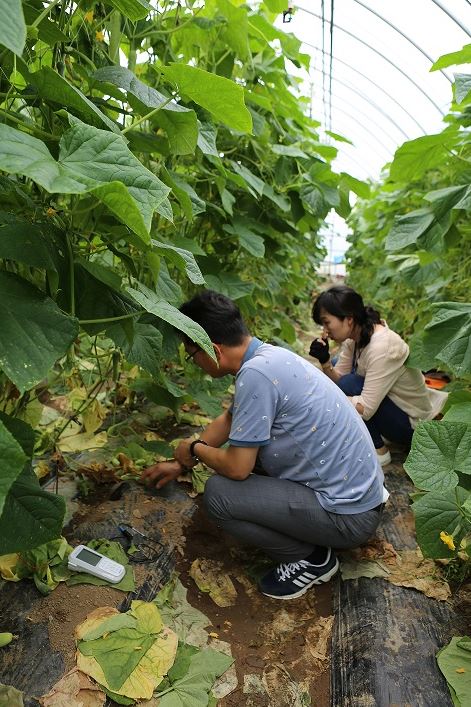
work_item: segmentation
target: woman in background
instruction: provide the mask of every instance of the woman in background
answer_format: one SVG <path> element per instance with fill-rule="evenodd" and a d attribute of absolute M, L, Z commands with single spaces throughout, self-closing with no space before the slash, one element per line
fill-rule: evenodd
<path fill-rule="evenodd" d="M 381 466 L 390 463 L 391 455 L 383 440 L 410 445 L 414 429 L 418 421 L 432 419 L 440 413 L 448 394 L 426 388 L 424 376 L 419 369 L 405 367 L 409 352 L 409 347 L 398 334 L 391 330 L 375 309 L 364 305 L 361 295 L 348 286 L 340 285 L 332 287 L 319 295 L 313 305 L 312 315 L 315 322 L 323 327 L 322 337 L 312 341 L 309 354 L 318 360 L 324 373 L 339 386 L 364 420 L 372 438 Z M 330 359 L 328 338 L 342 345 L 335 366 Z"/>

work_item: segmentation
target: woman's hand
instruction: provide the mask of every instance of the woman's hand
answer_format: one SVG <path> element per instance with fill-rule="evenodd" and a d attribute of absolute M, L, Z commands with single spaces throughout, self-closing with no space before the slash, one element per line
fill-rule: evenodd
<path fill-rule="evenodd" d="M 328 338 L 317 338 L 312 341 L 309 352 L 310 355 L 315 358 L 319 361 L 321 365 L 327 363 L 330 357 Z"/>
<path fill-rule="evenodd" d="M 140 478 L 146 483 L 152 482 L 157 489 L 160 489 L 170 481 L 176 479 L 182 471 L 182 466 L 177 460 L 159 462 L 143 471 Z"/>

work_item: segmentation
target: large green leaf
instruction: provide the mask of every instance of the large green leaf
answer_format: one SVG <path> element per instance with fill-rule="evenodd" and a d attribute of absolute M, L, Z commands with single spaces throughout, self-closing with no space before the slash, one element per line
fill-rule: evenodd
<path fill-rule="evenodd" d="M 238 238 L 241 247 L 255 257 L 263 257 L 265 253 L 264 239 L 253 231 L 248 224 L 245 219 L 239 218 L 235 218 L 232 224 L 227 224 L 223 227 L 225 232 L 232 234 Z"/>
<path fill-rule="evenodd" d="M 185 670 L 174 671 L 175 681 L 172 685 L 172 691 L 162 695 L 159 699 L 159 707 L 201 707 L 208 704 L 208 693 L 217 677 L 226 671 L 235 660 L 232 658 L 212 649 L 208 648 L 191 655 L 194 652 L 190 650 L 189 660 L 186 661 Z"/>
<path fill-rule="evenodd" d="M 42 98 L 55 104 L 59 107 L 64 107 L 70 109 L 72 113 L 77 113 L 81 116 L 89 123 L 99 128 L 106 126 L 109 130 L 119 133 L 119 127 L 95 106 L 83 93 L 50 67 L 45 67 L 36 72 L 28 74 L 28 79 L 36 88 L 39 94 Z"/>
<path fill-rule="evenodd" d="M 243 7 L 236 7 L 228 0 L 218 0 L 218 9 L 227 20 L 221 31 L 221 36 L 240 58 L 244 60 L 249 56 L 248 33 L 247 8 Z"/>
<path fill-rule="evenodd" d="M 420 423 L 414 433 L 411 450 L 404 465 L 404 467 L 418 489 L 429 491 L 444 492 L 456 487 L 459 481 L 458 472 L 471 474 L 471 427 L 462 423 L 429 421 Z"/>
<path fill-rule="evenodd" d="M 21 0 L 0 0 L 0 15 L 1 19 L 0 26 L 0 44 L 9 49 L 21 58 L 26 40 L 26 26 L 23 14 Z"/>
<path fill-rule="evenodd" d="M 0 422 L 0 497 L 0 515 L 1 515 L 7 495 L 12 485 L 21 472 L 27 460 L 27 457 L 22 448 L 15 438 L 0 420 Z"/>
<path fill-rule="evenodd" d="M 217 120 L 231 128 L 244 133 L 250 133 L 252 129 L 252 120 L 251 115 L 244 103 L 244 91 L 243 87 L 228 79 L 210 73 L 198 68 L 182 64 L 172 64 L 161 69 L 167 81 L 176 84 L 181 95 L 189 98 L 212 114 Z"/>
<path fill-rule="evenodd" d="M 56 360 L 66 353 L 67 349 L 78 333 L 78 324 L 77 320 L 62 313 L 53 300 L 24 280 L 12 273 L 0 272 L 0 325 L 2 332 L 0 340 L 0 366 L 21 392 L 31 388 L 45 377 Z"/>
<path fill-rule="evenodd" d="M 252 294 L 255 286 L 253 282 L 246 282 L 242 280 L 235 273 L 221 272 L 217 275 L 211 274 L 205 274 L 205 279 L 208 287 L 229 297 L 234 300 L 236 300 Z"/>
<path fill-rule="evenodd" d="M 62 497 L 46 492 L 42 490 L 36 477 L 29 469 L 25 468 L 21 475 L 16 479 L 7 496 L 0 520 L 0 555 L 15 552 L 19 552 L 30 549 L 54 539 L 60 537 L 65 510 L 65 503 Z"/>
<path fill-rule="evenodd" d="M 97 196 L 119 218 L 144 240 L 148 240 L 153 212 L 157 211 L 165 217 L 172 218 L 170 205 L 167 198 L 169 189 L 148 170 L 140 162 L 128 149 L 123 138 L 110 132 L 101 130 L 74 119 L 75 123 L 63 136 L 60 143 L 59 160 L 55 160 L 42 141 L 0 123 L 0 139 L 2 143 L 2 152 L 0 156 L 0 168 L 7 172 L 28 176 L 49 192 L 74 194 L 90 192 Z"/>
<path fill-rule="evenodd" d="M 84 656 L 93 656 L 99 664 L 102 669 L 108 684 L 113 690 L 119 690 L 137 666 L 139 662 L 155 641 L 155 636 L 143 633 L 135 629 L 127 628 L 122 628 L 105 637 L 87 641 L 80 641 L 77 648 Z"/>
<path fill-rule="evenodd" d="M 453 553 L 447 547 L 440 538 L 440 533 L 443 532 L 454 537 L 455 546 L 458 547 L 461 538 L 466 530 L 466 525 L 463 521 L 461 509 L 463 505 L 470 496 L 469 492 L 457 486 L 457 488 L 443 492 L 427 493 L 412 504 L 416 524 L 417 540 L 424 555 L 436 559 L 450 557 Z"/>
<path fill-rule="evenodd" d="M 159 298 L 157 294 L 142 284 L 138 282 L 138 289 L 128 287 L 127 292 L 136 303 L 140 305 L 148 312 L 167 322 L 177 329 L 181 331 L 211 356 L 215 361 L 215 353 L 211 342 L 208 336 L 202 327 L 167 302 Z"/>
<path fill-rule="evenodd" d="M 428 135 L 406 142 L 397 149 L 390 170 L 391 179 L 401 182 L 408 182 L 419 178 L 429 169 L 436 167 L 445 162 L 450 150 L 456 145 L 460 138 L 457 129 L 447 129 L 438 134 Z"/>
<path fill-rule="evenodd" d="M 154 240 L 151 241 L 154 251 L 165 257 L 169 261 L 175 264 L 180 270 L 184 271 L 192 283 L 197 284 L 205 284 L 205 280 L 192 253 L 179 247 Z"/>
<path fill-rule="evenodd" d="M 203 123 L 198 120 L 198 135 L 197 144 L 199 148 L 204 154 L 209 154 L 219 158 L 219 153 L 216 146 L 217 130 L 213 124 L 206 122 Z"/>
<path fill-rule="evenodd" d="M 471 370 L 471 304 L 452 302 L 440 302 L 432 304 L 430 308 L 433 316 L 430 322 L 425 326 L 422 338 L 424 351 L 430 357 L 432 356 L 442 362 L 458 376 L 469 374 Z"/>
<path fill-rule="evenodd" d="M 35 441 L 35 433 L 31 426 L 18 418 L 12 417 L 0 411 L 0 420 L 8 431 L 9 431 L 29 458 L 33 457 L 33 453 Z"/>
<path fill-rule="evenodd" d="M 197 215 L 206 211 L 206 202 L 201 199 L 193 188 L 179 175 L 163 168 L 160 175 L 165 184 L 171 188 L 179 202 L 183 212 L 188 220 L 192 220 Z"/>
<path fill-rule="evenodd" d="M 463 46 L 461 50 L 443 55 L 434 63 L 430 70 L 431 71 L 441 70 L 450 66 L 471 63 L 471 44 Z"/>
<path fill-rule="evenodd" d="M 161 368 L 162 352 L 162 335 L 160 331 L 150 324 L 138 322 L 134 326 L 134 335 L 131 344 L 129 341 L 123 328 L 117 324 L 107 328 L 107 335 L 121 348 L 126 359 L 131 363 L 138 365 L 155 377 L 158 376 Z"/>
<path fill-rule="evenodd" d="M 471 427 L 471 402 L 463 402 L 452 404 L 444 416 L 442 421 L 449 422 L 457 422 L 464 423 Z"/>
<path fill-rule="evenodd" d="M 144 114 L 156 108 L 162 109 L 152 117 L 152 122 L 157 124 L 164 128 L 168 136 L 171 152 L 179 155 L 193 154 L 196 148 L 198 136 L 197 118 L 195 111 L 180 105 L 173 100 L 168 103 L 168 97 L 139 80 L 132 71 L 126 68 L 117 66 L 107 66 L 99 69 L 94 73 L 93 78 L 98 81 L 114 85 L 125 90 L 131 97 L 131 103 L 135 111 Z M 137 101 L 132 101 L 133 96 Z"/>
<path fill-rule="evenodd" d="M 136 21 L 145 18 L 153 9 L 150 3 L 146 0 L 108 0 L 109 4 L 116 8 L 121 13 L 132 21 Z"/>
<path fill-rule="evenodd" d="M 29 265 L 30 266 L 55 271 L 59 269 L 61 260 L 65 260 L 66 255 L 60 232 L 48 223 L 35 223 L 16 215 L 0 212 L 0 257 Z"/>
<path fill-rule="evenodd" d="M 385 246 L 387 250 L 399 250 L 417 242 L 419 238 L 430 232 L 434 225 L 438 224 L 434 212 L 430 209 L 421 209 L 395 218 L 394 224 L 385 241 Z M 448 230 L 450 223 L 448 219 L 448 229 L 445 225 L 440 231 L 441 237 Z"/>

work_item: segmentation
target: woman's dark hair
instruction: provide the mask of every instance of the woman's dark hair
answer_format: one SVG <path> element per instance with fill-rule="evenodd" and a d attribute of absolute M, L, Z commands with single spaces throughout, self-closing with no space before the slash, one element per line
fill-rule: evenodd
<path fill-rule="evenodd" d="M 330 288 L 319 295 L 315 300 L 312 311 L 312 317 L 317 324 L 321 324 L 321 311 L 324 310 L 330 314 L 342 320 L 348 317 L 352 317 L 354 321 L 360 328 L 360 338 L 357 346 L 362 349 L 369 343 L 374 330 L 375 324 L 379 324 L 381 321 L 379 312 L 370 306 L 365 306 L 361 295 L 351 288 L 344 285 L 338 285 Z"/>
<path fill-rule="evenodd" d="M 212 290 L 205 290 L 180 306 L 180 311 L 201 326 L 206 332 L 212 342 L 233 346 L 241 344 L 245 337 L 250 334 L 243 320 L 239 309 L 233 301 L 224 295 Z M 188 337 L 183 337 L 189 341 Z"/>

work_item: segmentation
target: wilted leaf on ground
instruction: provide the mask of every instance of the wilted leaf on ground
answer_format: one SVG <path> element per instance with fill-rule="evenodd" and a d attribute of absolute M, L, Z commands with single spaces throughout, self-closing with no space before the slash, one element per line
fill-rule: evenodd
<path fill-rule="evenodd" d="M 212 560 L 196 558 L 192 564 L 189 573 L 201 591 L 208 593 L 212 600 L 220 607 L 227 607 L 232 605 L 236 602 L 237 592 L 229 576 L 223 572 L 222 564 Z"/>
<path fill-rule="evenodd" d="M 173 590 L 170 583 L 157 595 L 156 602 L 159 607 L 164 623 L 171 628 L 178 636 L 179 640 L 184 642 L 192 646 L 202 647 L 206 645 L 208 640 L 208 635 L 204 628 L 211 624 L 210 619 L 197 609 L 191 606 L 187 600 L 187 590 L 179 580 L 175 578 Z"/>
<path fill-rule="evenodd" d="M 73 668 L 57 682 L 47 694 L 39 698 L 39 704 L 43 707 L 100 707 L 105 704 L 106 697 L 105 693 L 101 691 L 97 684 L 90 679 L 87 675 L 76 668 Z"/>
<path fill-rule="evenodd" d="M 397 586 L 402 586 L 415 589 L 432 598 L 445 601 L 450 597 L 451 593 L 448 583 L 441 577 L 439 568 L 433 560 L 425 559 L 419 549 L 413 550 L 405 550 L 398 552 L 388 543 L 376 539 L 371 543 L 355 550 L 342 553 L 341 570 L 342 578 L 346 580 L 361 577 L 380 577 Z"/>
<path fill-rule="evenodd" d="M 238 682 L 235 664 L 233 663 L 216 681 L 213 685 L 211 691 L 215 698 L 222 699 L 233 692 L 237 688 Z M 233 659 L 230 643 L 212 637 L 210 643 L 210 648 L 215 649 Z"/>
<path fill-rule="evenodd" d="M 21 577 L 17 576 L 16 569 L 19 557 L 19 553 L 11 553 L 4 555 L 0 556 L 0 577 L 8 581 L 13 581 L 15 582 L 20 581 Z"/>
<path fill-rule="evenodd" d="M 216 678 L 226 671 L 232 663 L 233 659 L 217 651 L 210 649 L 206 649 L 196 653 L 190 657 L 188 670 L 185 675 L 175 681 L 160 698 L 159 707 L 196 707 L 208 705 L 208 694 Z"/>
<path fill-rule="evenodd" d="M 287 704 L 293 707 L 304 707 L 311 704 L 309 692 L 309 685 L 304 682 L 298 683 L 292 680 L 288 671 L 280 664 L 274 664 L 265 668 L 263 673 L 262 682 L 270 698 L 270 703 L 271 707 L 286 707 Z"/>

